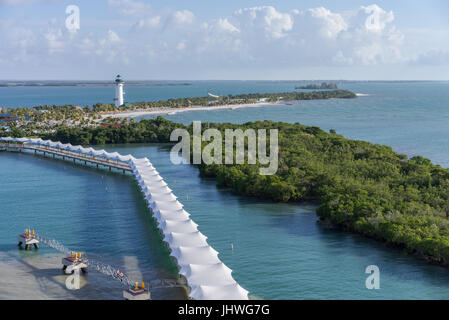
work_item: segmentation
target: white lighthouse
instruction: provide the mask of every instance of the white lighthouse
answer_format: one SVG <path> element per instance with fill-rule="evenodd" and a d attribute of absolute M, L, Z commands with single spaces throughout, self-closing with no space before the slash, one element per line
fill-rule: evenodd
<path fill-rule="evenodd" d="M 124 82 L 118 74 L 115 80 L 116 86 L 116 95 L 114 100 L 115 102 L 115 106 L 118 107 L 122 106 L 124 104 L 124 100 L 123 96 L 124 94 L 123 90 Z"/>

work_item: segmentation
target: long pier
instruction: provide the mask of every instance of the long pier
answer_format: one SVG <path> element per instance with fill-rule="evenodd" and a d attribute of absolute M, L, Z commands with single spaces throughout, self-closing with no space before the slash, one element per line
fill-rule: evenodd
<path fill-rule="evenodd" d="M 124 174 L 127 171 L 132 172 L 131 166 L 129 164 L 114 160 L 104 159 L 97 157 L 75 152 L 68 150 L 64 150 L 46 146 L 42 146 L 22 143 L 21 144 L 13 143 L 9 144 L 5 143 L 0 143 L 0 150 L 7 151 L 15 151 L 20 152 L 28 150 L 34 152 L 35 154 L 40 153 L 45 156 L 50 155 L 54 158 L 58 157 L 63 160 L 72 160 L 75 164 L 77 160 L 85 164 L 89 163 L 97 167 L 102 166 L 110 169 L 109 170 L 115 169 L 122 170 Z"/>
<path fill-rule="evenodd" d="M 104 150 L 98 150 L 47 140 L 22 138 L 0 137 L 0 150 L 9 151 L 31 151 L 76 162 L 77 160 L 84 165 L 90 164 L 122 170 L 123 173 L 132 172 L 141 190 L 165 243 L 170 251 L 170 255 L 178 267 L 180 276 L 186 280 L 189 298 L 199 300 L 248 300 L 248 292 L 237 283 L 232 276 L 232 270 L 225 265 L 218 257 L 218 252 L 207 243 L 207 237 L 198 230 L 198 225 L 190 218 L 190 214 L 184 210 L 183 206 L 147 158 L 138 159 L 130 155 L 122 155 L 116 152 L 110 154 Z"/>

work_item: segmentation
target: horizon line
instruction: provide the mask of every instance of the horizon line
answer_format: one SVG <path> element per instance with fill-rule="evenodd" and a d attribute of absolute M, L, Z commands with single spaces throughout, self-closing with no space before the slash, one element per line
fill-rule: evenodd
<path fill-rule="evenodd" d="M 318 79 L 135 79 L 129 78 L 127 81 L 169 81 L 177 81 L 175 82 L 184 81 L 268 81 L 266 82 L 281 81 L 291 82 L 298 81 L 341 81 L 364 82 L 378 82 L 382 81 L 387 82 L 401 82 L 408 81 L 412 82 L 415 81 L 442 82 L 449 81 L 449 79 L 328 79 L 324 78 Z M 43 81 L 62 81 L 66 82 L 70 81 L 75 82 L 112 82 L 115 80 L 111 79 L 96 79 L 92 80 L 84 79 L 0 79 L 0 82 L 8 82 L 6 81 L 15 82 Z"/>

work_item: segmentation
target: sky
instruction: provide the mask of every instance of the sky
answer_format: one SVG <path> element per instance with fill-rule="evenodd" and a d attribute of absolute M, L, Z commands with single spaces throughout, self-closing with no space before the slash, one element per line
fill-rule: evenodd
<path fill-rule="evenodd" d="M 449 80 L 449 0 L 418 1 L 414 0 L 366 1 L 355 0 L 327 1 L 304 0 L 300 1 L 208 0 L 97 0 L 93 1 L 75 0 L 0 0 L 0 80 L 109 80 L 119 73 L 127 80 L 300 80 L 336 79 L 357 80 Z"/>

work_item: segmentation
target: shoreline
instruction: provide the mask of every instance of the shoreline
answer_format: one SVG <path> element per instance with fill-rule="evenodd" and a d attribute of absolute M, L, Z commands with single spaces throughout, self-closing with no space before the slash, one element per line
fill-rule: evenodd
<path fill-rule="evenodd" d="M 131 117 L 131 118 L 148 115 L 159 115 L 166 114 L 170 115 L 179 113 L 183 112 L 196 111 L 202 111 L 225 110 L 233 110 L 243 108 L 250 108 L 267 106 L 282 105 L 278 102 L 259 102 L 257 103 L 237 104 L 229 105 L 207 106 L 198 106 L 175 108 L 169 108 L 171 107 L 162 108 L 137 111 L 132 111 L 118 112 L 109 114 L 98 114 L 104 119 L 109 117 L 116 118 L 122 118 Z"/>

